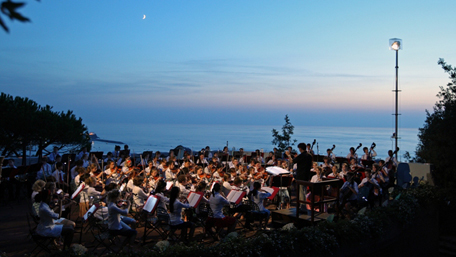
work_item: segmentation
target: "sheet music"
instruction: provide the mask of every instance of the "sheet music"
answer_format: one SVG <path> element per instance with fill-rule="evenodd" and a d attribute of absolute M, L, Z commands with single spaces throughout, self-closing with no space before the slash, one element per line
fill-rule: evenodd
<path fill-rule="evenodd" d="M 170 188 L 172 188 L 174 183 L 172 182 L 174 181 L 167 181 L 166 184 L 166 190 L 168 190 L 168 191 L 172 189 Z"/>
<path fill-rule="evenodd" d="M 71 198 L 72 200 L 77 197 L 80 192 L 85 188 L 85 184 L 83 183 L 80 184 L 80 185 L 75 191 L 72 195 Z"/>
<path fill-rule="evenodd" d="M 240 200 L 240 198 L 242 198 L 245 193 L 244 191 L 232 190 L 231 190 L 227 197 L 227 199 L 229 202 L 237 204 Z"/>
<path fill-rule="evenodd" d="M 190 192 L 187 198 L 188 201 L 190 206 L 193 207 L 195 207 L 200 201 L 202 197 L 202 194 L 201 194 L 194 192 Z"/>
<path fill-rule="evenodd" d="M 83 220 L 88 220 L 89 214 L 91 215 L 95 213 L 98 208 L 98 206 L 99 205 L 96 204 L 92 205 L 90 209 L 85 213 L 83 217 L 85 219 Z"/>
<path fill-rule="evenodd" d="M 157 197 L 153 196 L 149 196 L 143 208 L 143 210 L 148 212 L 150 213 L 158 203 L 159 199 Z"/>
<path fill-rule="evenodd" d="M 274 167 L 268 167 L 266 168 L 266 172 L 267 172 L 273 175 L 290 174 L 290 172 L 284 169 L 277 166 L 272 166 Z"/>
<path fill-rule="evenodd" d="M 274 192 L 274 189 L 270 187 L 262 187 L 261 189 L 271 194 L 271 196 Z"/>

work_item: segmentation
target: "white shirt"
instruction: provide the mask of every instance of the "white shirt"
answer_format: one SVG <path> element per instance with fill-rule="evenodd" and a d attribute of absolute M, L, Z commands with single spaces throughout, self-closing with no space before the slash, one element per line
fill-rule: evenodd
<path fill-rule="evenodd" d="M 148 197 L 149 195 L 144 192 L 143 189 L 137 186 L 134 186 L 132 191 L 133 195 L 133 199 L 136 206 L 137 207 L 143 206 L 145 201 Z"/>
<path fill-rule="evenodd" d="M 55 170 L 52 175 L 54 177 L 55 177 L 57 183 L 63 183 L 65 182 L 64 177 L 64 173 L 63 171 Z"/>
<path fill-rule="evenodd" d="M 371 158 L 372 158 L 378 155 L 377 154 L 375 151 L 376 150 L 371 150 L 371 151 L 370 155 L 368 152 L 366 155 L 366 153 L 362 155 L 361 159 L 363 160 L 367 160 L 369 156 Z"/>

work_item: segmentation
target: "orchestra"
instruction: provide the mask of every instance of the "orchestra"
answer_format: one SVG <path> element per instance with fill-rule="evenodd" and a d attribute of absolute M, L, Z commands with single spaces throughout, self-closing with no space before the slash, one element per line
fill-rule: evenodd
<path fill-rule="evenodd" d="M 296 159 L 299 155 L 290 147 L 283 156 L 276 148 L 266 156 L 259 149 L 249 154 L 241 148 L 239 152 L 229 152 L 226 146 L 222 152 L 213 152 L 207 147 L 196 154 L 185 151 L 182 159 L 178 160 L 173 149 L 168 156 L 156 152 L 151 160 L 152 154 L 144 154 L 145 158 L 127 154 L 123 151 L 115 151 L 100 159 L 83 150 L 80 155 L 81 160 L 73 167 L 65 167 L 59 162 L 55 163 L 56 170 L 52 173 L 45 158 L 38 176 L 43 180 L 34 193 L 33 199 L 42 192 L 43 184 L 51 180 L 68 195 L 74 193 L 77 188 L 81 188 L 76 197 L 69 202 L 79 202 L 79 217 L 84 217 L 95 202 L 106 201 L 103 206 L 109 225 L 109 229 L 113 234 L 126 237 L 122 246 L 133 243 L 137 233 L 135 229 L 136 220 L 131 218 L 122 223 L 123 217 L 131 216 L 133 212 L 141 212 L 150 196 L 156 196 L 158 200 L 158 207 L 166 210 L 170 218 L 169 225 L 182 231 L 184 241 L 193 239 L 194 228 L 192 213 L 198 214 L 201 210 L 190 206 L 188 198 L 191 192 L 203 193 L 200 203 L 211 209 L 212 215 L 206 224 L 206 230 L 212 227 L 226 228 L 227 232 L 233 231 L 242 216 L 246 218 L 246 228 L 251 229 L 251 218 L 247 214 L 250 209 L 249 201 L 253 202 L 263 212 L 267 214 L 266 224 L 269 220 L 271 212 L 267 207 L 271 193 L 264 191 L 264 187 L 278 187 L 276 209 L 290 208 L 291 191 L 290 186 L 296 177 Z M 394 175 L 398 163 L 394 156 L 397 151 L 390 150 L 385 161 L 381 160 L 368 167 L 362 165 L 361 160 L 373 160 L 377 155 L 374 149 L 375 143 L 369 148 L 363 147 L 364 154 L 360 161 L 356 152 L 361 144 L 357 148 L 351 147 L 346 159 L 337 162 L 333 152 L 335 145 L 327 150 L 324 156 L 315 155 L 313 148 L 314 143 L 305 145 L 302 153 L 308 151 L 313 159 L 311 167 L 313 172 L 308 181 L 318 184 L 326 179 L 340 179 L 344 184 L 340 191 L 342 206 L 357 204 L 358 195 L 365 195 L 370 205 L 385 193 Z M 290 184 L 277 186 L 274 178 L 279 175 L 268 173 L 268 167 L 278 167 L 290 173 L 280 178 L 291 177 Z M 40 214 L 56 217 L 46 206 L 50 200 L 41 198 Z M 234 191 L 246 193 L 239 203 L 232 203 L 228 196 Z M 70 239 L 71 229 L 67 229 L 65 233 L 65 245 Z M 58 151 L 53 151 L 53 155 L 57 156 Z M 65 176 L 70 173 L 70 177 Z"/>

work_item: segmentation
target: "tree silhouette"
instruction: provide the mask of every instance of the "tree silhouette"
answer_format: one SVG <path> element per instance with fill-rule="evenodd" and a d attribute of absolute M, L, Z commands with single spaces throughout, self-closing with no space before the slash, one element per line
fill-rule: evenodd
<path fill-rule="evenodd" d="M 442 66 L 443 70 L 450 75 L 450 82 L 444 87 L 440 85 L 440 92 L 436 95 L 439 99 L 433 108 L 433 114 L 426 110 L 426 119 L 423 128 L 419 128 L 419 142 L 416 153 L 417 157 L 421 158 L 425 161 L 434 164 L 435 168 L 435 179 L 441 184 L 445 186 L 456 186 L 456 167 L 453 160 L 456 147 L 456 68 L 446 63 L 441 57 L 437 63 Z"/>
<path fill-rule="evenodd" d="M 276 129 L 272 129 L 272 138 L 273 136 L 272 144 L 276 145 L 279 151 L 285 151 L 287 147 L 291 146 L 295 144 L 297 140 L 296 139 L 292 140 L 291 137 L 293 135 L 294 127 L 291 123 L 289 118 L 287 114 L 284 119 L 285 123 L 282 128 L 282 134 L 278 134 L 280 133 Z"/>

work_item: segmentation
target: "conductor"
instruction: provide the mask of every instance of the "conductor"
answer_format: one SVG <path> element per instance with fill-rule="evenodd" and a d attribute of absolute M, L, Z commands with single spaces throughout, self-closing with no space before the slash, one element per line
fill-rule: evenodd
<path fill-rule="evenodd" d="M 290 159 L 293 159 L 293 163 L 297 164 L 296 176 L 296 180 L 300 180 L 309 181 L 310 179 L 312 164 L 313 160 L 311 155 L 307 153 L 306 148 L 306 144 L 304 143 L 299 143 L 298 148 L 300 152 L 301 153 L 294 158 L 291 157 L 290 152 L 287 151 L 286 153 Z M 301 200 L 305 200 L 306 198 L 306 188 L 302 185 L 300 185 L 299 190 L 299 199 Z M 301 211 L 307 212 L 306 207 L 306 205 L 301 205 Z"/>

